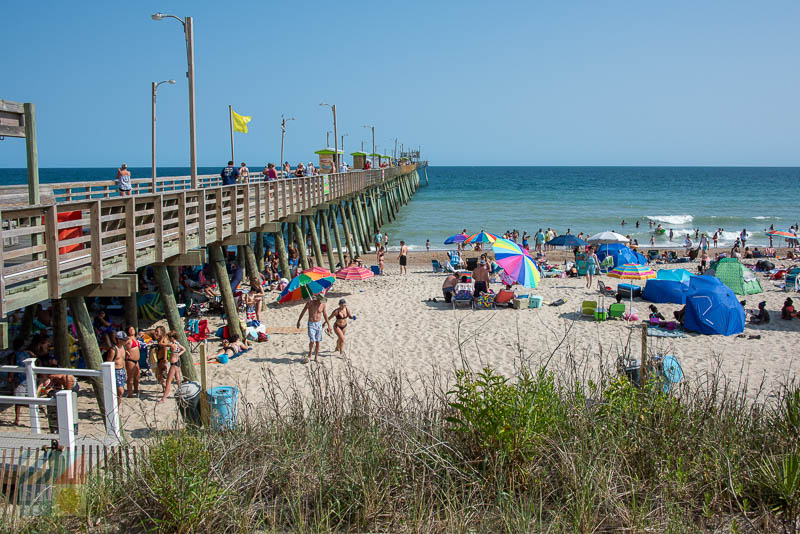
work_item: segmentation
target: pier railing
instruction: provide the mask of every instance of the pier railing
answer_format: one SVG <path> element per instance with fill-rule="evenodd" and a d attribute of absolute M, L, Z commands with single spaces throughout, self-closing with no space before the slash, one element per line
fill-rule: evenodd
<path fill-rule="evenodd" d="M 260 173 L 251 174 L 250 183 L 220 186 L 218 176 L 203 176 L 200 189 L 189 189 L 189 177 L 160 178 L 158 193 L 143 193 L 152 187 L 150 179 L 134 180 L 135 195 L 117 196 L 115 182 L 83 182 L 53 185 L 56 204 L 18 207 L 0 207 L 0 315 L 49 299 L 60 298 L 81 287 L 102 283 L 104 279 L 149 265 L 243 232 L 255 231 L 264 225 L 384 183 L 416 170 L 417 164 L 399 167 L 266 181 Z"/>

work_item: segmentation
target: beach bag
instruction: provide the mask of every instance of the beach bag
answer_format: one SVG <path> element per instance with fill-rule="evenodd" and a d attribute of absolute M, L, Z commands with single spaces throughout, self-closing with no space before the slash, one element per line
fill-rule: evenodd
<path fill-rule="evenodd" d="M 481 309 L 489 309 L 493 307 L 494 303 L 494 294 L 483 293 L 475 300 L 475 307 Z"/>
<path fill-rule="evenodd" d="M 268 341 L 269 340 L 269 336 L 265 333 L 263 332 L 259 332 L 258 334 L 257 341 L 262 342 Z"/>

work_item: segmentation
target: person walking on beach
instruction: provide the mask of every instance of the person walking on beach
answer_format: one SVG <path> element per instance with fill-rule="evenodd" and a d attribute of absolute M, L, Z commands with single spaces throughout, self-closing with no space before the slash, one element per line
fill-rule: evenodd
<path fill-rule="evenodd" d="M 389 244 L 389 240 L 388 233 L 385 233 L 384 236 L 384 247 L 388 252 Z"/>
<path fill-rule="evenodd" d="M 544 233 L 543 233 L 541 228 L 540 227 L 535 237 L 535 250 L 538 252 L 542 252 L 545 239 Z"/>
<path fill-rule="evenodd" d="M 715 232 L 712 239 L 714 248 L 717 248 L 718 246 L 718 240 L 719 232 Z"/>
<path fill-rule="evenodd" d="M 114 345 L 108 351 L 106 357 L 106 361 L 114 363 L 115 369 L 115 379 L 117 390 L 117 399 L 119 404 L 123 395 L 127 380 L 125 368 L 125 359 L 126 353 L 124 345 L 127 340 L 127 333 L 120 331 L 114 335 Z"/>
<path fill-rule="evenodd" d="M 127 167 L 127 163 L 122 163 L 121 167 L 117 171 L 116 178 L 118 185 L 119 192 L 120 196 L 130 196 L 132 191 L 131 178 L 131 174 Z"/>
<path fill-rule="evenodd" d="M 385 252 L 384 248 L 381 244 L 378 249 L 377 255 L 377 259 L 379 268 L 379 272 L 382 276 L 384 274 L 384 270 L 385 260 L 384 261 Z"/>
<path fill-rule="evenodd" d="M 400 274 L 407 274 L 407 262 L 408 248 L 405 244 L 405 242 L 401 240 L 400 243 L 401 247 L 399 256 L 398 256 L 400 268 Z"/>
<path fill-rule="evenodd" d="M 243 161 L 238 171 L 237 180 L 240 183 L 249 183 L 250 174 L 249 169 Z"/>
<path fill-rule="evenodd" d="M 329 315 L 328 319 L 332 319 L 335 317 L 334 325 L 333 329 L 337 337 L 336 352 L 340 352 L 340 356 L 344 356 L 344 345 L 345 333 L 347 326 L 347 318 L 356 319 L 351 313 L 345 299 L 343 298 L 339 300 L 338 307 Z"/>
<path fill-rule="evenodd" d="M 223 186 L 232 185 L 236 183 L 238 172 L 234 166 L 233 161 L 229 161 L 227 167 L 223 168 L 220 174 L 221 180 Z"/>
<path fill-rule="evenodd" d="M 177 387 L 180 388 L 182 381 L 180 363 L 181 355 L 187 350 L 177 340 L 178 334 L 174 331 L 170 331 L 166 333 L 166 338 L 169 349 L 169 369 L 166 376 L 164 389 L 162 397 L 158 402 L 159 405 L 164 402 L 169 394 L 173 378 L 177 383 Z"/>
<path fill-rule="evenodd" d="M 383 237 L 380 231 L 377 231 L 374 237 L 374 242 L 376 249 L 377 250 L 383 243 Z"/>
<path fill-rule="evenodd" d="M 306 361 L 310 360 L 313 352 L 313 361 L 317 361 L 320 344 L 322 340 L 322 321 L 324 320 L 329 335 L 332 331 L 326 311 L 325 303 L 321 295 L 314 295 L 305 305 L 297 321 L 297 328 L 300 328 L 301 321 L 306 312 L 308 312 L 308 318 L 307 331 L 309 339 L 309 352 Z"/>
<path fill-rule="evenodd" d="M 741 243 L 743 248 L 746 247 L 746 243 L 748 238 L 748 235 L 745 227 L 742 231 L 740 237 Z"/>
<path fill-rule="evenodd" d="M 595 249 L 593 246 L 589 248 L 588 253 L 586 259 L 586 288 L 591 288 L 593 281 L 593 277 L 599 264 L 600 263 L 596 254 L 595 253 Z"/>

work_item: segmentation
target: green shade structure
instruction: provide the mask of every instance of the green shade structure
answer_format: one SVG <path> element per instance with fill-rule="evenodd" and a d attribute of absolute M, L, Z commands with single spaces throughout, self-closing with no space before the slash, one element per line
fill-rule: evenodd
<path fill-rule="evenodd" d="M 762 293 L 763 289 L 759 281 L 753 272 L 745 266 L 736 258 L 724 258 L 711 265 L 711 269 L 704 274 L 709 274 L 719 279 L 737 295 L 746 295 Z"/>
<path fill-rule="evenodd" d="M 376 153 L 371 153 L 367 155 L 371 157 L 380 157 L 378 158 L 385 157 L 380 154 Z"/>
<path fill-rule="evenodd" d="M 354 156 L 366 156 L 370 155 L 363 151 L 355 151 L 357 152 L 353 152 L 349 155 Z"/>
<path fill-rule="evenodd" d="M 327 147 L 314 152 L 316 153 L 314 154 L 323 155 L 331 155 L 335 152 L 333 148 Z M 335 153 L 342 154 L 343 154 L 343 150 L 339 150 Z"/>

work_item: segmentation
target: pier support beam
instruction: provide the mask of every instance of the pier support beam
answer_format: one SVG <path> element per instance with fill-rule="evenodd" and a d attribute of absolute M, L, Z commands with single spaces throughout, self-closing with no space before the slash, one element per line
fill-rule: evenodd
<path fill-rule="evenodd" d="M 309 268 L 309 264 L 307 254 L 307 246 L 305 236 L 302 232 L 299 223 L 295 222 L 296 223 L 292 223 L 297 244 L 297 248 L 299 253 L 300 265 L 304 271 Z"/>
<path fill-rule="evenodd" d="M 134 291 L 130 296 L 122 297 L 121 300 L 122 301 L 124 318 L 126 328 L 129 326 L 133 326 L 138 333 L 139 328 L 138 321 L 138 312 L 136 291 Z"/>
<path fill-rule="evenodd" d="M 177 340 L 186 349 L 181 356 L 181 372 L 184 380 L 197 381 L 197 374 L 195 370 L 194 365 L 184 327 L 184 323 L 178 312 L 176 300 L 173 291 L 169 269 L 163 264 L 154 264 L 153 268 L 156 281 L 161 297 L 162 304 L 170 330 L 177 332 Z"/>
<path fill-rule="evenodd" d="M 88 311 L 84 297 L 68 297 L 69 308 L 77 334 L 82 355 L 87 368 L 94 370 L 101 371 L 103 359 L 97 340 L 91 318 Z M 103 397 L 103 391 L 101 379 L 97 377 L 89 377 L 89 380 L 92 385 L 102 416 L 105 417 L 105 409 Z"/>
<path fill-rule="evenodd" d="M 257 268 L 258 268 L 259 272 L 264 270 L 264 258 L 265 254 L 264 247 L 264 232 L 258 231 L 256 233 L 255 248 L 254 250 Z"/>
<path fill-rule="evenodd" d="M 354 218 L 352 205 L 352 201 L 348 202 L 345 202 L 346 212 L 350 231 L 352 235 L 352 240 L 354 245 L 355 255 L 351 254 L 351 260 L 362 254 L 361 240 L 364 239 L 360 235 L 356 219 Z"/>
<path fill-rule="evenodd" d="M 329 208 L 331 219 L 331 223 L 333 231 L 339 262 L 342 268 L 346 267 L 344 260 L 343 253 L 344 251 L 342 245 L 337 219 L 336 210 L 332 204 Z"/>
<path fill-rule="evenodd" d="M 173 293 L 174 298 L 177 300 L 180 293 L 180 287 L 178 270 L 178 266 L 168 266 L 167 270 L 171 284 L 171 289 Z"/>
<path fill-rule="evenodd" d="M 253 248 L 249 245 L 244 245 L 245 253 L 246 271 L 251 287 L 253 288 L 257 288 L 261 287 L 261 275 L 258 268 L 256 256 Z"/>
<path fill-rule="evenodd" d="M 375 199 L 375 191 L 371 190 L 369 195 L 370 201 L 370 211 L 372 215 L 373 227 L 373 234 L 379 233 L 381 225 L 379 221 Z"/>
<path fill-rule="evenodd" d="M 215 244 L 208 247 L 211 261 L 220 291 L 223 306 L 230 335 L 238 335 L 243 338 L 240 326 L 238 312 L 226 268 L 224 257 L 220 245 Z"/>
<path fill-rule="evenodd" d="M 289 269 L 287 251 L 283 236 L 283 230 L 273 233 L 275 242 L 276 254 L 278 255 L 279 263 L 279 267 L 282 276 L 288 279 L 289 277 Z"/>
<path fill-rule="evenodd" d="M 335 262 L 333 254 L 333 245 L 330 236 L 330 230 L 328 222 L 327 211 L 323 209 L 320 212 L 320 225 L 326 245 L 326 251 L 331 272 L 334 272 L 335 268 Z"/>
<path fill-rule="evenodd" d="M 347 248 L 351 261 L 357 254 L 354 248 L 353 242 L 347 222 L 347 217 L 346 212 L 344 207 L 345 203 L 342 200 L 339 205 L 339 213 L 341 220 L 342 227 L 344 231 Z M 342 265 L 343 268 L 347 266 L 345 262 Z"/>
<path fill-rule="evenodd" d="M 360 224 L 361 233 L 363 236 L 364 252 L 365 254 L 371 251 L 370 240 L 370 231 L 366 221 L 362 204 L 362 196 L 360 193 L 353 202 L 355 202 L 356 216 Z"/>
<path fill-rule="evenodd" d="M 69 346 L 69 335 L 67 321 L 67 301 L 64 299 L 56 299 L 52 301 L 51 316 L 53 331 L 54 350 L 59 362 L 59 367 L 73 367 L 70 361 Z"/>
<path fill-rule="evenodd" d="M 307 222 L 307 226 L 311 234 L 312 248 L 314 253 L 316 265 L 321 267 L 323 264 L 323 260 L 319 238 L 318 233 L 316 227 L 316 222 L 314 216 L 304 216 Z"/>

